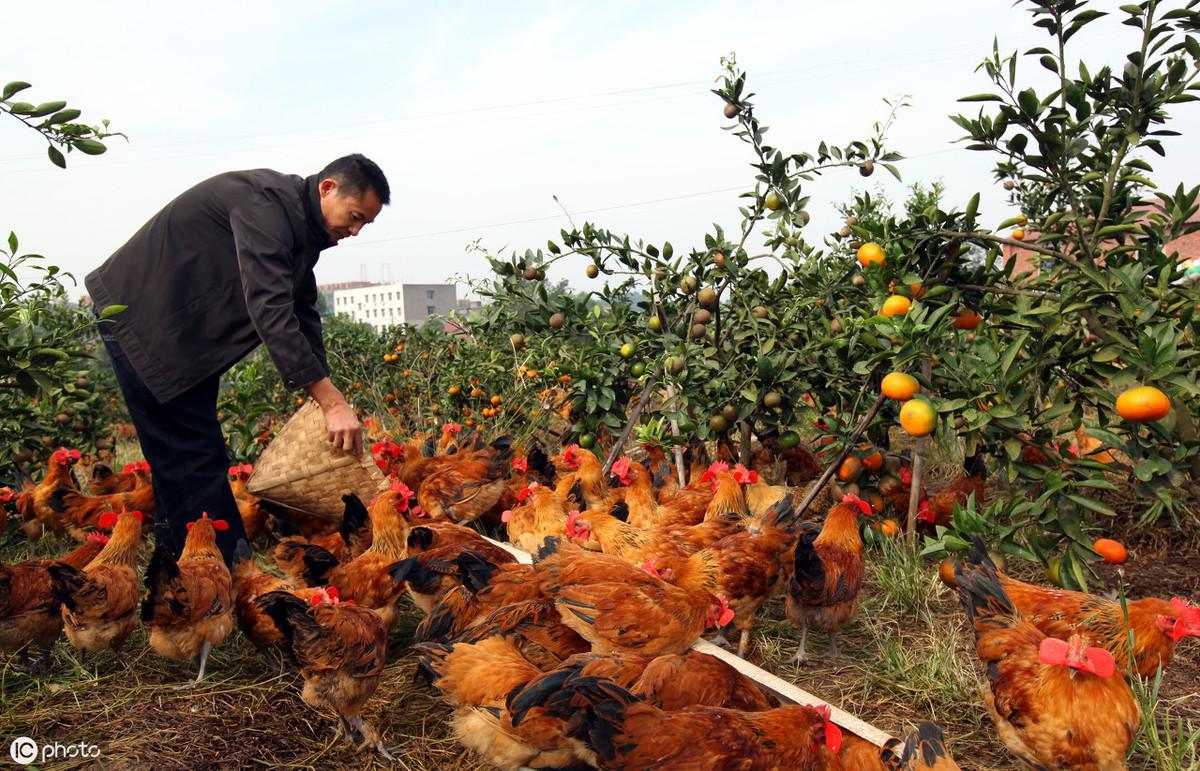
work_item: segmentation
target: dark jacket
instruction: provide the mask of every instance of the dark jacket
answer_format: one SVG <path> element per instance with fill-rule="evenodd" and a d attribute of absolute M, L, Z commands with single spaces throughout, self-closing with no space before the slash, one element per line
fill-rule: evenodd
<path fill-rule="evenodd" d="M 321 250 L 333 245 L 322 223 L 316 175 L 306 178 L 260 169 L 225 173 L 199 183 L 168 204 L 84 281 L 98 312 L 112 304 L 129 306 L 115 318 L 115 336 L 136 372 L 159 402 L 166 402 L 205 379 L 223 372 L 263 342 L 288 389 L 301 388 L 329 375 L 317 306 L 318 293 L 313 269 Z"/>

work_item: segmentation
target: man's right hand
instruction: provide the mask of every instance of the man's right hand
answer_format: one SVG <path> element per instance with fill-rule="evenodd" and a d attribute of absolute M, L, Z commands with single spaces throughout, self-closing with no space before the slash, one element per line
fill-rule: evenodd
<path fill-rule="evenodd" d="M 363 449 L 363 433 L 361 424 L 352 407 L 327 377 L 307 387 L 308 392 L 322 408 L 326 421 L 329 441 L 334 448 L 359 456 Z"/>

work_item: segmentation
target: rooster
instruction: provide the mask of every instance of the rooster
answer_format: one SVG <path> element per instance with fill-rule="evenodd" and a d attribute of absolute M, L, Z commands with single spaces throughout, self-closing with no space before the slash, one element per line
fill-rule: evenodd
<path fill-rule="evenodd" d="M 560 537 L 567 534 L 565 505 L 552 488 L 535 482 L 524 488 L 517 495 L 518 506 L 501 514 L 502 523 L 506 525 L 509 541 L 527 552 L 535 552 L 546 537 Z"/>
<path fill-rule="evenodd" d="M 1048 636 L 1065 639 L 1072 634 L 1081 634 L 1113 655 L 1122 674 L 1129 671 L 1129 643 L 1131 631 L 1134 639 L 1133 669 L 1143 677 L 1153 678 L 1157 672 L 1171 662 L 1176 644 L 1185 637 L 1200 637 L 1200 608 L 1177 596 L 1170 601 L 1156 598 L 1147 598 L 1129 601 L 1125 610 L 1119 602 L 1081 592 L 1043 588 L 1016 580 L 999 571 L 991 559 L 981 538 L 975 535 L 964 570 L 985 568 L 995 572 L 1003 589 L 1018 612 Z"/>
<path fill-rule="evenodd" d="M 204 678 L 207 660 L 211 650 L 228 636 L 233 626 L 233 596 L 231 575 L 216 544 L 216 531 L 229 528 L 224 520 L 209 519 L 205 511 L 200 518 L 190 523 L 182 552 L 177 562 L 166 544 L 157 544 L 146 574 L 147 588 L 141 611 L 141 619 L 150 629 L 150 645 L 155 652 L 166 658 L 193 660 L 198 666 L 198 674 L 192 686 L 198 685 Z"/>
<path fill-rule="evenodd" d="M 470 549 L 494 564 L 516 563 L 516 558 L 503 548 L 487 541 L 451 544 L 397 561 L 388 570 L 394 582 L 407 584 L 411 599 L 427 615 L 450 588 L 461 584 L 458 566 L 452 560 L 464 551 Z"/>
<path fill-rule="evenodd" d="M 372 747 L 387 760 L 392 759 L 376 730 L 362 718 L 363 708 L 378 687 L 385 666 L 388 639 L 386 623 L 373 611 L 356 605 L 351 601 L 341 601 L 336 587 L 328 587 L 311 598 L 308 602 L 287 592 L 269 592 L 258 599 L 258 604 L 282 632 L 286 650 L 297 663 L 304 682 L 301 697 L 304 702 L 317 709 L 330 709 L 337 713 L 339 720 L 337 736 L 351 738 L 356 734 L 363 738 L 358 750 Z"/>
<path fill-rule="evenodd" d="M 794 572 L 790 582 L 786 608 L 787 617 L 802 629 L 801 641 L 793 661 L 804 664 L 808 656 L 806 648 L 809 630 L 813 628 L 830 633 L 829 656 L 838 656 L 836 633 L 857 613 L 864 574 L 863 544 L 857 520 L 859 514 L 869 517 L 873 514 L 871 507 L 856 496 L 848 495 L 830 510 L 819 530 L 813 525 L 802 525 L 794 553 Z"/>
<path fill-rule="evenodd" d="M 975 633 L 977 653 L 987 669 L 988 684 L 984 692 L 984 701 L 1005 747 L 1033 767 L 1051 770 L 1113 771 L 1126 768 L 1125 757 L 1140 722 L 1139 707 L 1127 683 L 1116 675 L 1116 664 L 1111 654 L 1102 648 L 1089 647 L 1081 635 L 1071 635 L 1066 641 L 1047 636 L 1021 616 L 1007 595 L 994 568 L 986 564 L 973 568 L 960 563 L 956 568 L 958 593 Z"/>
<path fill-rule="evenodd" d="M 576 445 L 569 445 L 551 460 L 558 473 L 555 491 L 558 496 L 566 505 L 577 509 L 610 510 L 617 501 L 618 497 L 604 477 L 602 465 L 595 454 Z"/>
<path fill-rule="evenodd" d="M 945 488 L 919 503 L 918 514 L 918 521 L 922 523 L 932 532 L 932 528 L 937 526 L 949 527 L 956 507 L 964 507 L 973 495 L 977 507 L 984 503 L 986 480 L 980 477 L 964 475 Z"/>
<path fill-rule="evenodd" d="M 137 625 L 137 608 L 139 584 L 137 565 L 142 526 L 142 514 L 136 511 L 117 514 L 109 512 L 101 516 L 101 526 L 112 530 L 111 538 L 94 559 L 81 569 L 64 564 L 51 565 L 49 569 L 54 597 L 62 604 L 61 615 L 67 638 L 79 651 L 118 650 Z"/>
<path fill-rule="evenodd" d="M 61 602 L 53 595 L 50 567 L 54 565 L 66 565 L 74 569 L 81 569 L 97 555 L 108 541 L 108 535 L 94 532 L 85 542 L 58 560 L 41 559 L 29 560 L 11 565 L 0 565 L 0 652 L 7 653 L 19 652 L 23 666 L 31 667 L 29 652 L 30 647 L 42 648 L 45 653 L 39 665 L 43 670 L 50 664 L 49 651 L 62 632 L 63 622 L 60 613 Z"/>
<path fill-rule="evenodd" d="M 70 487 L 60 487 L 53 492 L 48 502 L 49 506 L 62 517 L 69 533 L 77 540 L 83 541 L 89 529 L 97 527 L 102 514 L 106 512 L 142 511 L 144 519 L 144 532 L 149 532 L 154 518 L 155 501 L 148 466 L 135 472 L 138 478 L 137 483 L 131 491 L 98 496 L 86 496 Z"/>
<path fill-rule="evenodd" d="M 275 531 L 280 537 L 280 542 L 273 548 L 272 555 L 276 563 L 285 574 L 298 580 L 311 573 L 322 577 L 326 570 L 341 562 L 347 562 L 357 557 L 370 546 L 372 539 L 369 512 L 357 495 L 349 494 L 341 497 L 345 507 L 337 532 L 305 538 L 285 520 L 278 520 L 275 524 Z M 311 583 L 321 583 L 319 577 Z"/>
<path fill-rule="evenodd" d="M 306 587 L 294 580 L 276 577 L 260 569 L 256 563 L 249 545 L 243 538 L 237 542 L 231 574 L 237 624 L 249 641 L 260 650 L 272 649 L 283 644 L 283 634 L 272 618 L 265 613 L 257 601 L 262 596 L 273 591 L 286 591 L 306 601 L 319 592 L 319 588 Z"/>
<path fill-rule="evenodd" d="M 646 702 L 606 678 L 572 676 L 556 688 L 527 688 L 509 695 L 507 705 L 514 728 L 518 729 L 535 708 L 541 716 L 571 721 L 571 735 L 583 741 L 596 757 L 599 767 L 607 769 L 710 769 L 733 768 L 811 771 L 840 768 L 837 756 L 841 746 L 841 730 L 831 721 L 828 707 L 790 706 L 764 711 L 750 712 L 703 706 L 666 711 Z"/>
<path fill-rule="evenodd" d="M 77 490 L 72 472 L 72 466 L 79 462 L 81 455 L 79 451 L 61 448 L 52 453 L 47 463 L 46 472 L 41 481 L 35 484 L 27 475 L 21 480 L 21 489 L 16 496 L 16 510 L 21 519 L 21 528 L 27 538 L 37 541 L 48 529 L 59 539 L 66 531 L 66 524 L 63 519 L 62 512 L 51 505 L 51 499 L 57 489 Z"/>

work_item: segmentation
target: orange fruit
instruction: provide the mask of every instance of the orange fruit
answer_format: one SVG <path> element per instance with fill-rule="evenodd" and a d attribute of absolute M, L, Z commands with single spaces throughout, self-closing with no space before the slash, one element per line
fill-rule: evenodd
<path fill-rule="evenodd" d="M 901 531 L 901 527 L 897 520 L 890 518 L 882 521 L 878 527 L 879 532 L 888 537 L 896 537 Z"/>
<path fill-rule="evenodd" d="M 863 462 L 858 458 L 854 456 L 849 456 L 843 462 L 839 468 L 837 474 L 839 480 L 845 482 L 855 482 L 861 475 L 864 468 Z"/>
<path fill-rule="evenodd" d="M 1119 396 L 1116 401 L 1116 408 L 1119 415 L 1124 419 L 1134 422 L 1152 422 L 1162 419 L 1171 411 L 1170 399 L 1160 390 L 1152 386 L 1141 386 L 1126 391 Z"/>
<path fill-rule="evenodd" d="M 874 450 L 862 458 L 863 466 L 870 471 L 879 471 L 883 466 L 884 460 L 882 455 L 878 450 Z"/>
<path fill-rule="evenodd" d="M 455 385 L 448 388 L 448 393 L 453 396 L 460 393 L 460 387 Z"/>
<path fill-rule="evenodd" d="M 964 309 L 952 318 L 954 318 L 953 326 L 957 329 L 968 330 L 976 330 L 983 320 L 982 316 L 969 309 Z"/>
<path fill-rule="evenodd" d="M 905 315 L 911 307 L 911 301 L 907 298 L 900 295 L 893 295 L 885 301 L 880 312 L 882 316 L 890 317 L 898 315 Z"/>
<path fill-rule="evenodd" d="M 1119 564 L 1124 563 L 1127 559 L 1127 550 L 1120 542 L 1110 539 L 1103 538 L 1095 540 L 1092 546 L 1094 551 L 1102 557 L 1104 562 L 1108 564 Z"/>
<path fill-rule="evenodd" d="M 490 403 L 494 406 L 501 404 L 501 397 L 498 395 L 493 395 L 490 399 Z"/>
<path fill-rule="evenodd" d="M 1018 228 L 1013 230 L 1011 234 L 1011 238 L 1019 241 L 1024 239 L 1025 235 L 1024 230 Z"/>
<path fill-rule="evenodd" d="M 936 413 L 929 401 L 922 399 L 911 399 L 905 403 L 901 409 L 899 418 L 902 428 L 912 437 L 923 437 L 932 434 L 936 427 L 937 420 Z"/>
<path fill-rule="evenodd" d="M 857 260 L 865 267 L 871 265 L 883 266 L 886 261 L 886 256 L 880 245 L 874 242 L 866 242 L 859 247 L 856 254 Z"/>
<path fill-rule="evenodd" d="M 883 378 L 881 385 L 881 392 L 889 398 L 899 401 L 906 402 L 921 391 L 920 385 L 916 378 L 906 373 L 898 372 L 891 372 Z"/>
<path fill-rule="evenodd" d="M 953 589 L 958 587 L 955 572 L 956 562 L 954 558 L 948 556 L 939 564 L 939 578 L 945 585 Z"/>

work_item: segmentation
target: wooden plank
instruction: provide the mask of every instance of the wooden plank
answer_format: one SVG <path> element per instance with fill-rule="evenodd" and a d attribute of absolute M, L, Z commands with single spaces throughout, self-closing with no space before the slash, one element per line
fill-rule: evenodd
<path fill-rule="evenodd" d="M 836 706 L 706 640 L 701 639 L 692 645 L 693 649 L 720 659 L 751 679 L 785 703 L 804 704 L 817 706 L 828 705 L 831 710 L 831 719 L 840 727 L 880 747 L 891 741 L 893 737 Z M 514 555 L 519 562 L 530 565 L 533 561 L 532 555 L 508 543 L 485 537 L 490 542 Z"/>

